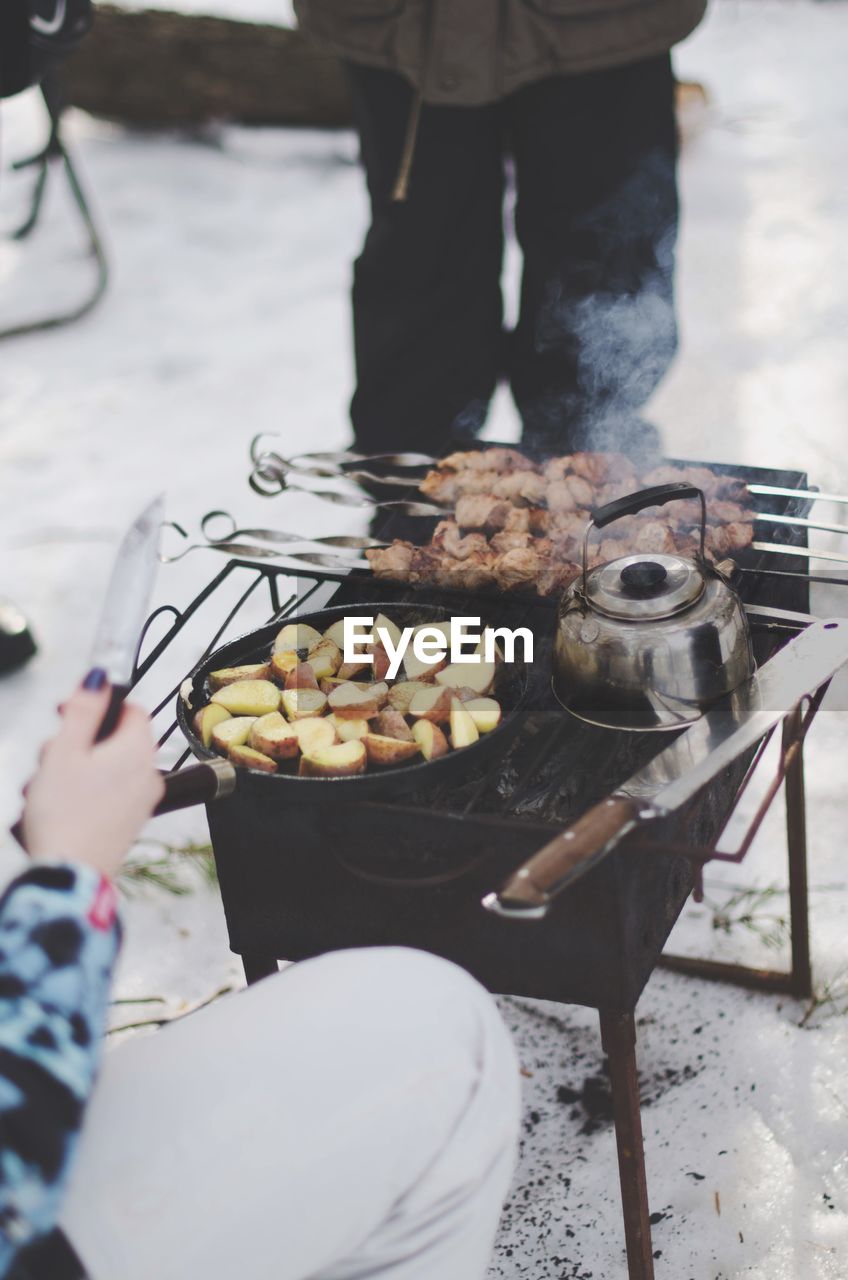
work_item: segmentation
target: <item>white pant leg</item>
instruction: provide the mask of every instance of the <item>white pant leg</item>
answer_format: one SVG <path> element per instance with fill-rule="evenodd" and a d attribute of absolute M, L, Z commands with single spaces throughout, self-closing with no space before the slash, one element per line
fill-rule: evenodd
<path fill-rule="evenodd" d="M 94 1280 L 344 1280 L 379 1274 L 382 1280 L 471 1280 L 483 1276 L 514 1161 L 519 1102 L 519 1073 L 512 1045 L 492 999 L 466 973 L 443 961 L 411 950 L 389 948 L 335 953 L 297 965 L 149 1037 L 131 1042 L 108 1054 L 87 1117 L 60 1222 Z"/>

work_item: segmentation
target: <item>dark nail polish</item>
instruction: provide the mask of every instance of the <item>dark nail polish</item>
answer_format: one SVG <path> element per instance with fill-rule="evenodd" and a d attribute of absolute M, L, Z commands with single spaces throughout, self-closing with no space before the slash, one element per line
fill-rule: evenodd
<path fill-rule="evenodd" d="M 103 668 L 95 667 L 88 673 L 83 682 L 82 688 L 91 691 L 98 691 L 102 689 L 106 683 L 107 679 L 107 674 Z"/>

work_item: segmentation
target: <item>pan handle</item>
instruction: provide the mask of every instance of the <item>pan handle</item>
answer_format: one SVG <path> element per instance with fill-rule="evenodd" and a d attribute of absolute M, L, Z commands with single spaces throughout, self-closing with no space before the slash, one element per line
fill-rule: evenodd
<path fill-rule="evenodd" d="M 612 851 L 623 837 L 650 814 L 643 802 L 624 795 L 613 795 L 590 809 L 573 825 L 559 834 L 510 876 L 500 890 L 489 894 L 482 901 L 486 909 L 500 916 L 516 919 L 543 919 L 552 899 L 580 878 Z"/>
<path fill-rule="evenodd" d="M 155 816 L 204 803 L 209 803 L 229 795 L 235 790 L 237 774 L 236 768 L 224 759 L 214 759 L 174 772 L 164 775 L 165 794 L 154 811 Z"/>

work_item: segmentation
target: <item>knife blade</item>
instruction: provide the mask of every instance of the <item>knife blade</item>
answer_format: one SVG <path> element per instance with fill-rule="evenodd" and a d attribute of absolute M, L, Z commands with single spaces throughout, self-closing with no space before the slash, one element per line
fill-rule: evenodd
<path fill-rule="evenodd" d="M 756 744 L 794 708 L 804 696 L 814 693 L 848 662 L 848 618 L 816 621 L 773 656 L 750 680 L 718 702 L 659 755 L 520 867 L 499 890 L 484 897 L 482 906 L 496 914 L 510 918 L 543 919 L 552 900 L 611 853 L 625 835 L 638 826 L 660 819 L 680 808 L 743 753 Z"/>
<path fill-rule="evenodd" d="M 101 741 L 113 731 L 119 718 L 121 706 L 131 685 L 135 657 L 141 631 L 148 612 L 149 602 L 158 565 L 159 532 L 164 516 L 164 495 L 160 494 L 141 513 L 126 531 L 116 555 L 95 634 L 91 656 L 91 667 L 105 670 L 111 691 L 110 702 L 97 736 L 97 741 Z"/>

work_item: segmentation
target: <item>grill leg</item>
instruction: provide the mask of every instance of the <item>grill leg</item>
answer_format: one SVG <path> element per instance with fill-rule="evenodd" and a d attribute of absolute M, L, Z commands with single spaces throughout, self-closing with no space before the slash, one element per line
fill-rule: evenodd
<path fill-rule="evenodd" d="M 792 993 L 803 998 L 812 995 L 812 982 L 809 931 L 805 785 L 804 776 L 803 741 L 798 740 L 796 751 L 787 764 L 785 784 L 792 959 L 791 984 Z M 795 737 L 799 736 L 800 708 L 784 722 L 783 731 L 784 751 Z"/>
<path fill-rule="evenodd" d="M 241 955 L 247 984 L 251 985 L 273 974 L 278 972 L 278 963 L 275 956 L 260 952 L 246 952 Z"/>
<path fill-rule="evenodd" d="M 636 1039 L 634 1015 L 607 1012 L 600 1010 L 602 1044 L 609 1061 L 627 1255 L 629 1280 L 653 1280 L 654 1273 L 645 1163 L 635 1048 Z"/>

